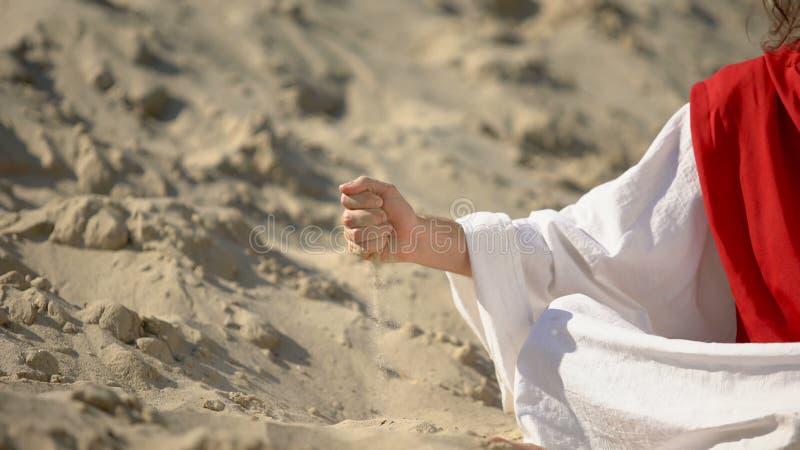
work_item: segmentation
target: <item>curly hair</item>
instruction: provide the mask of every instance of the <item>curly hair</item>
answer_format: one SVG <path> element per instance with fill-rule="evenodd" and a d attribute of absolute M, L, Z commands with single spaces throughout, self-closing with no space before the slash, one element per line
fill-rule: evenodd
<path fill-rule="evenodd" d="M 800 47 L 800 0 L 761 0 L 769 18 L 769 27 L 768 36 L 763 44 L 765 50 L 774 50 L 786 45 L 796 50 Z"/>

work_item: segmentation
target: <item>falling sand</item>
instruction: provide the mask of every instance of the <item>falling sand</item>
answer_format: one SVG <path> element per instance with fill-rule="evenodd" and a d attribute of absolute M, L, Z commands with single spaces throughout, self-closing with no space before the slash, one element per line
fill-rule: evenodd
<path fill-rule="evenodd" d="M 385 286 L 381 276 L 381 263 L 371 258 L 370 263 L 370 304 L 368 314 L 373 323 L 371 331 L 375 357 L 379 370 L 383 373 L 385 366 L 385 360 L 381 350 L 379 341 L 386 324 L 382 314 L 380 305 L 383 291 Z"/>

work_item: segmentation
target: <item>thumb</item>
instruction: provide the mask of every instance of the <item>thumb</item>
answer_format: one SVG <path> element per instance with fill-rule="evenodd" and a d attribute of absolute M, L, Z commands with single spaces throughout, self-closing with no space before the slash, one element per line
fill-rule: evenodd
<path fill-rule="evenodd" d="M 364 176 L 362 176 L 339 186 L 340 192 L 347 195 L 354 195 L 366 191 L 370 191 L 380 196 L 381 196 L 389 190 L 393 188 L 393 185 L 371 178 Z"/>

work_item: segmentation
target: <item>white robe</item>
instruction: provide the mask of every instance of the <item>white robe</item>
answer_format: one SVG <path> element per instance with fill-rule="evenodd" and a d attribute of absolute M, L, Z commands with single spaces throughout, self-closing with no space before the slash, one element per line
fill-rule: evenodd
<path fill-rule="evenodd" d="M 472 279 L 448 272 L 456 307 L 483 343 L 494 362 L 505 410 L 513 408 L 526 440 L 552 449 L 603 448 L 781 448 L 800 439 L 800 344 L 737 344 L 734 302 L 706 218 L 692 146 L 688 104 L 671 118 L 639 163 L 614 180 L 597 187 L 563 210 L 534 211 L 529 217 L 512 221 L 506 214 L 481 212 L 458 219 L 466 233 L 473 274 Z"/>

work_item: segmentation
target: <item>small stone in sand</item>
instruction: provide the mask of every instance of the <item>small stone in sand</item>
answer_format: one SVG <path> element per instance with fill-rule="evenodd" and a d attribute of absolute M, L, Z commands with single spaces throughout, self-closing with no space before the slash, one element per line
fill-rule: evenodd
<path fill-rule="evenodd" d="M 49 382 L 49 376 L 43 372 L 36 370 L 24 370 L 16 372 L 17 379 L 26 379 L 34 381 L 43 382 Z"/>
<path fill-rule="evenodd" d="M 82 235 L 88 215 L 95 206 L 95 202 L 86 197 L 80 197 L 74 199 L 68 200 L 60 204 L 55 223 L 48 238 L 53 242 L 78 247 L 82 245 Z"/>
<path fill-rule="evenodd" d="M 98 324 L 99 321 L 105 309 L 106 305 L 105 303 L 95 303 L 85 307 L 84 310 L 80 313 L 80 317 L 87 323 L 92 324 Z"/>
<path fill-rule="evenodd" d="M 8 314 L 6 310 L 2 308 L 0 308 L 0 326 L 5 326 L 8 322 Z"/>
<path fill-rule="evenodd" d="M 15 288 L 19 290 L 24 290 L 29 288 L 30 284 L 20 272 L 12 270 L 0 276 L 0 285 L 7 285 Z"/>
<path fill-rule="evenodd" d="M 166 343 L 170 350 L 174 359 L 181 360 L 184 354 L 190 351 L 189 345 L 182 336 L 178 328 L 170 323 L 155 317 L 148 317 L 143 320 L 143 328 L 146 333 L 157 337 Z"/>
<path fill-rule="evenodd" d="M 48 377 L 54 374 L 57 374 L 59 370 L 59 365 L 57 360 L 51 353 L 44 350 L 37 349 L 26 352 L 25 357 L 25 363 L 28 367 L 41 372 L 48 376 Z"/>
<path fill-rule="evenodd" d="M 121 400 L 114 390 L 92 383 L 86 383 L 78 386 L 72 393 L 72 399 L 76 400 L 105 412 L 109 414 L 113 414 L 117 406 L 122 404 Z"/>
<path fill-rule="evenodd" d="M 6 303 L 9 309 L 9 316 L 12 321 L 20 322 L 26 325 L 30 325 L 34 323 L 38 309 L 36 305 L 30 301 L 30 299 L 22 295 L 13 295 Z"/>
<path fill-rule="evenodd" d="M 486 379 L 483 379 L 480 384 L 472 388 L 470 394 L 473 399 L 480 401 L 485 405 L 490 406 L 496 406 L 500 402 L 498 389 L 491 387 Z"/>
<path fill-rule="evenodd" d="M 103 208 L 90 218 L 87 223 L 84 233 L 84 245 L 89 248 L 108 250 L 116 250 L 125 246 L 128 241 L 128 230 L 119 214 L 117 214 L 105 208 Z"/>
<path fill-rule="evenodd" d="M 248 316 L 245 322 L 241 326 L 240 332 L 243 337 L 257 346 L 265 349 L 274 350 L 280 345 L 280 334 L 273 326 L 252 316 Z"/>
<path fill-rule="evenodd" d="M 113 74 L 109 66 L 103 63 L 97 63 L 95 64 L 86 64 L 83 70 L 86 81 L 92 85 L 97 89 L 101 91 L 106 91 L 114 85 L 115 81 Z"/>
<path fill-rule="evenodd" d="M 47 311 L 50 302 L 48 297 L 42 292 L 35 289 L 29 289 L 24 292 L 24 295 L 27 299 L 36 309 L 38 313 L 43 313 Z"/>
<path fill-rule="evenodd" d="M 160 382 L 162 378 L 158 371 L 134 352 L 117 344 L 113 344 L 100 351 L 100 359 L 110 372 L 118 380 L 128 385 L 137 389 L 144 389 L 152 387 Z"/>
<path fill-rule="evenodd" d="M 263 402 L 254 396 L 240 392 L 229 392 L 228 397 L 230 400 L 246 409 L 249 409 L 263 406 Z"/>
<path fill-rule="evenodd" d="M 209 399 L 204 402 L 203 407 L 204 408 L 214 411 L 218 412 L 224 410 L 225 406 L 225 405 L 222 401 L 215 399 Z"/>
<path fill-rule="evenodd" d="M 478 354 L 474 346 L 468 343 L 459 347 L 454 350 L 452 354 L 454 358 L 461 363 L 468 366 L 473 365 L 477 362 Z"/>
<path fill-rule="evenodd" d="M 153 357 L 167 364 L 171 364 L 174 360 L 171 352 L 167 344 L 162 340 L 150 337 L 144 337 L 136 339 L 136 347 L 140 349 L 144 353 Z"/>
<path fill-rule="evenodd" d="M 315 115 L 324 115 L 332 117 L 338 117 L 342 115 L 346 108 L 346 98 L 344 90 L 335 83 L 322 80 L 297 80 L 292 87 L 288 88 L 285 94 L 286 98 L 290 105 L 296 109 L 300 114 Z"/>
<path fill-rule="evenodd" d="M 417 325 L 411 322 L 406 322 L 401 326 L 399 330 L 405 335 L 410 338 L 413 338 L 421 335 L 423 332 Z"/>
<path fill-rule="evenodd" d="M 455 345 L 460 345 L 461 341 L 457 337 L 453 336 L 441 331 L 437 331 L 433 333 L 433 338 L 438 341 L 443 343 L 447 343 Z"/>
<path fill-rule="evenodd" d="M 40 276 L 35 278 L 30 281 L 30 285 L 40 290 L 45 291 L 49 291 L 52 287 L 51 283 L 45 278 Z"/>
<path fill-rule="evenodd" d="M 129 91 L 127 95 L 127 99 L 131 106 L 143 117 L 147 117 L 157 119 L 161 119 L 164 115 L 167 109 L 173 100 L 168 91 L 163 85 L 155 85 L 153 86 L 147 86 L 137 87 Z"/>
<path fill-rule="evenodd" d="M 66 323 L 72 320 L 71 316 L 63 306 L 59 304 L 55 301 L 50 301 L 47 306 L 47 315 L 54 320 L 59 327 L 63 327 Z"/>
<path fill-rule="evenodd" d="M 413 431 L 424 434 L 431 434 L 436 433 L 442 431 L 442 428 L 438 427 L 434 424 L 427 421 L 423 421 L 413 427 Z"/>
<path fill-rule="evenodd" d="M 108 331 L 115 337 L 121 341 L 127 343 L 133 343 L 141 334 L 142 322 L 137 313 L 119 304 L 113 303 L 105 306 L 98 322 L 99 326 Z"/>

